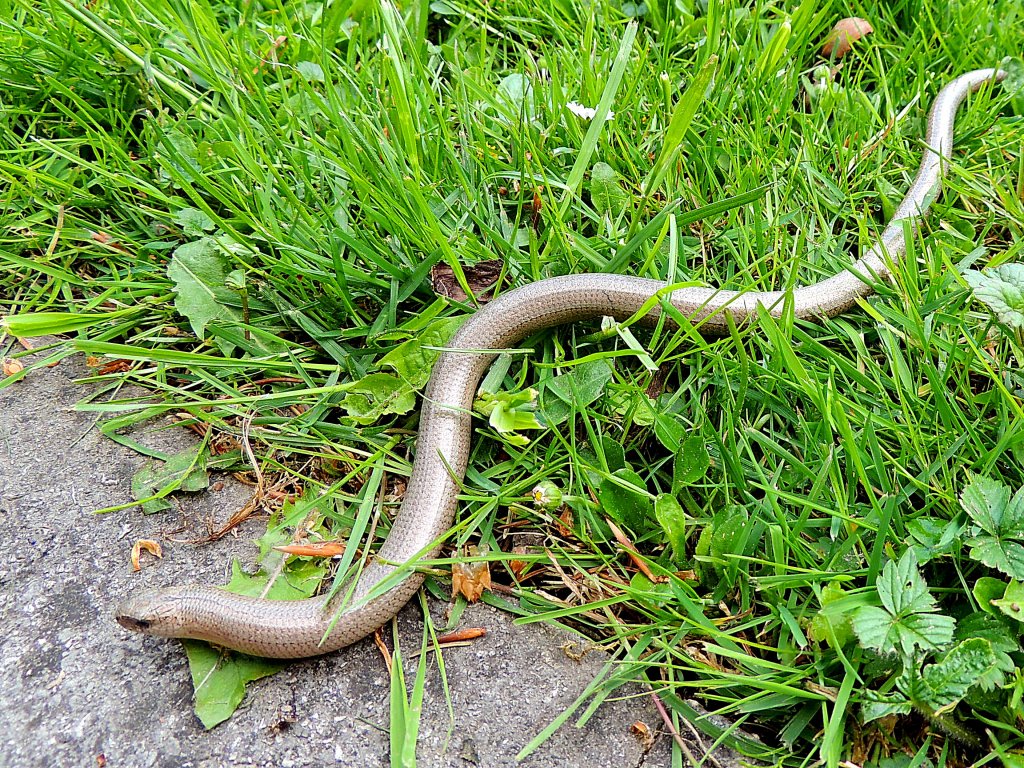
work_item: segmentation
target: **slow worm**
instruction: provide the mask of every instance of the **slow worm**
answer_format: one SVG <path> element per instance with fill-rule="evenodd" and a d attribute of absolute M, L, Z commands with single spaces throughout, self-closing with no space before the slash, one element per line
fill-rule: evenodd
<path fill-rule="evenodd" d="M 367 601 L 366 596 L 401 563 L 434 557 L 455 516 L 459 481 L 464 477 L 470 448 L 472 402 L 480 379 L 496 355 L 479 351 L 512 347 L 534 332 L 564 323 L 609 316 L 622 320 L 634 315 L 666 282 L 615 274 L 582 274 L 541 280 L 504 293 L 466 321 L 437 361 L 424 396 L 416 456 L 401 508 L 377 558 L 366 566 L 355 585 L 347 585 L 329 602 L 325 596 L 295 601 L 275 601 L 240 596 L 212 586 L 179 586 L 138 594 L 127 599 L 116 612 L 117 621 L 127 629 L 157 636 L 199 639 L 263 657 L 295 658 L 327 653 L 363 638 L 394 616 L 416 591 L 424 578 L 414 570 L 390 589 Z M 688 287 L 667 292 L 664 298 L 708 333 L 727 332 L 729 319 L 739 326 L 755 320 L 758 305 L 777 317 L 789 306 L 797 318 L 818 319 L 841 313 L 872 292 L 872 282 L 890 279 L 889 265 L 905 255 L 904 221 L 914 233 L 938 192 L 953 146 L 955 112 L 968 93 L 1007 76 L 1001 69 L 982 69 L 959 76 L 939 91 L 929 116 L 923 159 L 910 189 L 876 243 L 847 270 L 817 283 L 785 292 L 740 292 Z M 660 316 L 659 303 L 644 318 L 649 321 Z"/>

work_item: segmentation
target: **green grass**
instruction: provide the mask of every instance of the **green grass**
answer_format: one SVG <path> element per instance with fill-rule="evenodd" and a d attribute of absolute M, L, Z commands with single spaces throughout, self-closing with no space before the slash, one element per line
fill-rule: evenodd
<path fill-rule="evenodd" d="M 430 288 L 430 267 L 446 263 L 461 283 L 475 262 L 499 257 L 509 285 L 572 272 L 614 271 L 749 290 L 779 289 L 815 281 L 846 266 L 880 229 L 918 166 L 927 104 L 952 76 L 1024 52 L 1021 2 L 687 2 L 635 4 L 457 0 L 385 6 L 363 0 L 317 5 L 260 0 L 234 5 L 169 0 L 5 3 L 0 6 L 0 311 L 11 316 L 0 357 L 23 354 L 13 334 L 68 332 L 54 358 L 76 351 L 127 361 L 128 372 L 96 372 L 100 393 L 81 406 L 109 416 L 108 433 L 163 412 L 186 413 L 220 437 L 249 435 L 263 471 L 314 497 L 330 489 L 336 535 L 386 535 L 388 515 L 372 520 L 375 494 L 400 493 L 417 424 L 410 398 L 432 353 L 417 340 L 443 336 L 473 305 L 439 299 Z M 692 697 L 764 738 L 768 748 L 697 718 L 705 731 L 769 763 L 873 763 L 905 751 L 947 766 L 1024 757 L 1021 624 L 987 598 L 1012 600 L 1016 583 L 971 548 L 961 495 L 976 475 L 1019 489 L 1024 483 L 1024 418 L 1021 333 L 999 324 L 974 298 L 960 272 L 1018 261 L 1024 229 L 1024 128 L 1003 88 L 971 98 L 958 119 L 955 157 L 946 191 L 891 284 L 858 310 L 820 325 L 771 320 L 708 340 L 692 329 L 595 333 L 592 327 L 564 327 L 531 339 L 487 385 L 500 398 L 558 379 L 571 392 L 557 428 L 503 434 L 480 419 L 453 544 L 484 545 L 495 581 L 510 588 L 488 598 L 532 620 L 558 619 L 597 639 L 615 659 L 564 719 L 582 720 L 629 681 L 656 693 L 677 729 Z M 891 622 L 931 625 L 907 652 L 866 640 L 866 619 L 885 602 L 884 586 L 911 550 L 939 611 L 924 598 Z M 866 16 L 876 29 L 841 63 L 835 92 L 811 96 L 821 43 L 836 19 Z M 214 271 L 213 315 L 198 323 L 179 290 L 184 245 Z M 409 700 L 395 687 L 402 764 L 409 763 L 421 685 Z M 959 675 L 993 682 L 939 702 L 935 679 L 954 666 Z M 603 522 L 616 515 L 657 580 L 645 579 Z M 954 654 L 936 616 L 951 616 L 981 642 Z M 544 480 L 557 486 L 565 506 L 537 508 L 530 491 Z M 880 695 L 905 698 L 881 720 L 864 721 Z M 970 665 L 1008 642 L 998 670 Z M 541 532 L 526 555 L 511 553 L 526 528 Z M 598 109 L 591 122 L 569 112 L 568 101 Z M 123 382 L 143 385 L 147 398 L 121 396 Z M 1010 524 L 997 537 L 1011 551 L 1019 533 Z M 510 561 L 530 562 L 521 583 Z"/>

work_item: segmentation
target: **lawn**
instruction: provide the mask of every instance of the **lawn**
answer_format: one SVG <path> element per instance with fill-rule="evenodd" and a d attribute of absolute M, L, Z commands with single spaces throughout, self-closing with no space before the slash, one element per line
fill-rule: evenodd
<path fill-rule="evenodd" d="M 562 274 L 606 271 L 750 291 L 790 289 L 839 272 L 869 246 L 907 190 L 921 156 L 928 104 L 944 83 L 968 70 L 1005 64 L 1012 77 L 971 97 L 960 111 L 947 186 L 890 282 L 844 316 L 818 323 L 770 318 L 709 338 L 691 326 L 575 325 L 542 332 L 500 359 L 484 381 L 459 515 L 447 554 L 488 564 L 494 588 L 482 598 L 533 621 L 555 620 L 591 637 L 613 660 L 564 719 L 575 722 L 631 681 L 659 698 L 671 730 L 687 719 L 750 757 L 777 764 L 1024 765 L 1024 405 L 1024 270 L 1018 264 L 1024 226 L 1024 8 L 1019 0 L 840 2 L 550 2 L 455 0 L 393 4 L 353 0 L 326 3 L 0 0 L 0 353 L 8 386 L 33 374 L 19 363 L 32 336 L 63 333 L 46 362 L 80 351 L 91 357 L 97 394 L 83 402 L 111 437 L 146 452 L 121 432 L 136 422 L 171 413 L 204 436 L 199 452 L 170 459 L 135 489 L 144 512 L 159 512 L 170 493 L 203 487 L 209 469 L 245 470 L 260 481 L 253 511 L 271 516 L 260 550 L 290 539 L 302 521 L 313 539 L 353 539 L 338 569 L 339 584 L 386 535 L 415 451 L 418 399 L 438 350 L 487 293 Z M 394 760 L 414 761 L 416 673 L 408 668 L 409 700 L 397 670 L 392 713 Z M 301 592 L 327 571 L 321 559 L 268 555 L 263 568 Z M 839 61 L 820 52 L 834 23 L 847 16 L 865 17 L 874 28 Z M 449 598 L 451 557 L 427 565 L 427 591 Z M 688 705 L 691 698 L 743 729 L 723 729 Z M 126 382 L 145 388 L 147 396 L 124 395 Z"/>

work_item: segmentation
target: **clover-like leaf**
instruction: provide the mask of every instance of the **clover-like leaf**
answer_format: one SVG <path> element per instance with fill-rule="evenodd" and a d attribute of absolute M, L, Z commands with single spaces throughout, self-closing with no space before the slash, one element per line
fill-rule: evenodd
<path fill-rule="evenodd" d="M 969 540 L 971 558 L 1017 579 L 1024 579 L 1024 488 L 1011 497 L 1009 488 L 995 480 L 978 476 L 973 478 L 961 495 L 961 504 L 975 525 L 976 535 Z"/>
<path fill-rule="evenodd" d="M 914 553 L 909 548 L 899 560 L 887 562 L 875 587 L 883 607 L 863 606 L 853 614 L 853 629 L 863 646 L 885 653 L 899 652 L 908 656 L 917 648 L 936 651 L 951 642 L 955 625 L 953 618 L 937 612 L 937 605 L 918 570 Z"/>

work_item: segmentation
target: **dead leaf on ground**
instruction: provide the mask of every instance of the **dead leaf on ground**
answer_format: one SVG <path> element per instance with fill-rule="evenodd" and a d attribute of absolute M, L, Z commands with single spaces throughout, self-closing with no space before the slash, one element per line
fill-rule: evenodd
<path fill-rule="evenodd" d="M 141 570 L 141 565 L 140 560 L 142 551 L 145 551 L 157 558 L 162 558 L 162 548 L 158 541 L 146 539 L 139 539 L 134 544 L 131 551 L 131 559 L 133 571 L 137 571 Z"/>
<path fill-rule="evenodd" d="M 462 269 L 469 287 L 479 302 L 486 302 L 493 298 L 493 287 L 501 275 L 503 264 L 501 259 L 479 261 L 471 265 L 463 265 Z M 464 301 L 469 298 L 457 279 L 451 266 L 446 263 L 438 263 L 431 268 L 430 277 L 432 287 L 435 293 L 456 301 Z"/>
<path fill-rule="evenodd" d="M 453 593 L 463 595 L 470 603 L 479 600 L 485 590 L 491 589 L 491 579 L 488 562 L 482 560 L 481 562 L 455 563 L 452 568 L 453 588 Z M 478 548 L 470 545 L 467 549 L 466 555 L 471 557 L 479 554 Z"/>
<path fill-rule="evenodd" d="M 524 573 L 530 565 L 530 561 L 515 559 L 509 560 L 509 567 L 516 579 L 521 579 Z M 518 545 L 512 548 L 513 554 L 526 554 L 530 551 L 526 546 Z"/>
<path fill-rule="evenodd" d="M 281 545 L 273 547 L 274 550 L 291 555 L 309 557 L 317 557 L 326 558 L 338 556 L 344 553 L 346 548 L 345 544 L 341 542 L 331 541 L 322 541 L 309 543 L 297 544 Z"/>
<path fill-rule="evenodd" d="M 459 642 L 464 642 L 486 636 L 487 632 L 486 628 L 482 627 L 471 627 L 438 636 L 437 640 L 438 644 L 449 644 Z"/>
<path fill-rule="evenodd" d="M 642 749 L 646 752 L 650 750 L 654 743 L 654 735 L 648 725 L 642 721 L 637 720 L 630 727 L 630 731 L 638 740 Z"/>
<path fill-rule="evenodd" d="M 855 42 L 874 31 L 869 22 L 864 19 L 855 17 L 849 17 L 839 20 L 829 34 L 821 50 L 822 55 L 826 57 L 834 57 L 841 60 L 850 50 Z"/>

